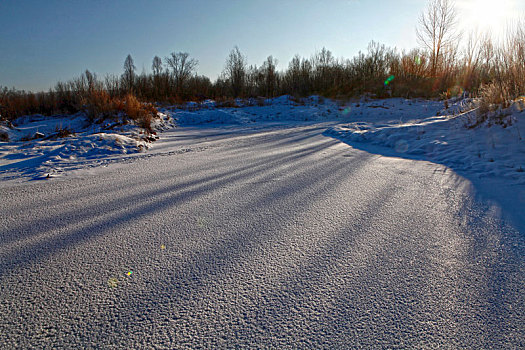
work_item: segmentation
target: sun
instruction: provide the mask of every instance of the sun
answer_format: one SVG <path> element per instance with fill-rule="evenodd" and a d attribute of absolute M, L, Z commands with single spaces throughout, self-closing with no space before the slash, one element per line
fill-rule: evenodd
<path fill-rule="evenodd" d="M 481 32 L 490 32 L 492 35 L 499 36 L 504 33 L 505 29 L 510 22 L 518 17 L 518 12 L 516 8 L 516 0 L 463 0 L 457 2 L 458 12 L 458 19 L 462 30 L 466 32 L 476 31 Z"/>

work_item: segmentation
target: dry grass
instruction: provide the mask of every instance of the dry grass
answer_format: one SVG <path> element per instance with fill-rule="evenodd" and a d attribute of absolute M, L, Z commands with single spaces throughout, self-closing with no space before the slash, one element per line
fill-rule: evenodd
<path fill-rule="evenodd" d="M 219 99 L 215 102 L 217 102 L 217 107 L 226 108 L 237 108 L 239 107 L 234 99 Z"/>
<path fill-rule="evenodd" d="M 75 134 L 68 128 L 66 127 L 59 127 L 57 126 L 55 130 L 57 138 L 63 138 L 68 137 Z"/>
<path fill-rule="evenodd" d="M 157 114 L 157 110 L 152 104 L 140 102 L 133 94 L 126 94 L 124 98 L 112 97 L 106 92 L 102 90 L 95 90 L 90 92 L 87 97 L 83 99 L 86 113 L 88 117 L 92 122 L 101 121 L 110 118 L 116 118 L 121 117 L 133 120 L 136 124 L 145 129 L 148 133 L 152 132 L 151 123 L 153 119 Z"/>
<path fill-rule="evenodd" d="M 139 102 L 135 96 L 131 94 L 127 94 L 124 99 L 122 107 L 125 114 L 148 132 L 151 133 L 152 131 L 151 123 L 153 119 L 157 114 L 157 110 L 152 104 L 148 103 L 143 103 Z"/>
<path fill-rule="evenodd" d="M 83 103 L 86 107 L 86 112 L 87 116 L 91 121 L 95 121 L 99 119 L 103 120 L 113 115 L 115 111 L 115 101 L 110 97 L 108 93 L 102 90 L 93 90 L 87 97 L 83 99 Z"/>

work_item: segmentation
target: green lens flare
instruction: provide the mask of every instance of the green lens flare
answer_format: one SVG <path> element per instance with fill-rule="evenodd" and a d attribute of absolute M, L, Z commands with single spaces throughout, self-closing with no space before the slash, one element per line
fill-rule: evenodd
<path fill-rule="evenodd" d="M 393 75 L 389 76 L 385 81 L 384 84 L 387 85 L 388 85 L 394 80 L 395 76 Z"/>

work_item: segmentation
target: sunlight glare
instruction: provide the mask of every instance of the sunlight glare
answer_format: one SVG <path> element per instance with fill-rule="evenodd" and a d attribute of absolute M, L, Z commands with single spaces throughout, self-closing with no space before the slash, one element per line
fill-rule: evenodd
<path fill-rule="evenodd" d="M 489 32 L 496 36 L 503 34 L 508 23 L 510 21 L 516 18 L 516 0 L 463 0 L 457 2 L 459 13 L 460 25 L 462 30 L 468 33 L 469 32 L 477 30 L 481 32 Z"/>

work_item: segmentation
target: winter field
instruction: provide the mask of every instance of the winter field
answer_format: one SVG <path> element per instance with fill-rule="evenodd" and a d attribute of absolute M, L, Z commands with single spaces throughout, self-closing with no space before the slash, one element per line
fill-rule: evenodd
<path fill-rule="evenodd" d="M 443 165 L 474 183 L 478 191 L 505 208 L 504 214 L 523 230 L 525 226 L 525 216 L 521 214 L 525 204 L 525 100 L 519 100 L 506 109 L 498 112 L 506 115 L 501 125 L 493 125 L 489 122 L 474 127 L 476 108 L 475 101 L 464 99 L 451 100 L 447 109 L 442 101 L 394 99 L 376 100 L 363 99 L 350 102 L 337 102 L 315 96 L 296 102 L 287 95 L 278 98 L 265 100 L 262 107 L 260 101 L 250 100 L 246 101 L 238 100 L 236 108 L 220 108 L 211 100 L 200 103 L 188 103 L 183 107 L 160 108 L 159 119 L 154 122 L 155 135 L 147 135 L 138 127 L 117 121 L 92 124 L 82 115 L 48 117 L 30 116 L 19 118 L 12 127 L 0 126 L 1 130 L 12 142 L 0 142 L 0 175 L 3 180 L 26 181 L 53 177 L 70 176 L 77 170 L 166 153 L 184 151 L 184 143 L 172 142 L 169 136 L 172 130 L 182 130 L 186 127 L 203 127 L 242 133 L 269 128 L 288 127 L 319 122 L 334 124 L 326 127 L 325 135 L 336 138 L 356 148 L 380 155 L 428 161 Z M 69 131 L 65 137 L 60 136 L 61 129 Z"/>
<path fill-rule="evenodd" d="M 237 107 L 222 107 L 213 101 L 161 108 L 151 135 L 132 124 L 117 120 L 89 124 L 83 115 L 46 117 L 26 116 L 0 127 L 5 142 L 0 142 L 0 210 L 0 348 L 124 347 L 193 348 L 198 347 L 393 348 L 524 348 L 525 293 L 525 104 L 519 99 L 501 113 L 500 123 L 475 125 L 476 101 L 465 97 L 444 101 L 405 99 L 335 101 L 314 96 L 300 100 L 283 96 L 263 101 L 237 100 Z"/>

